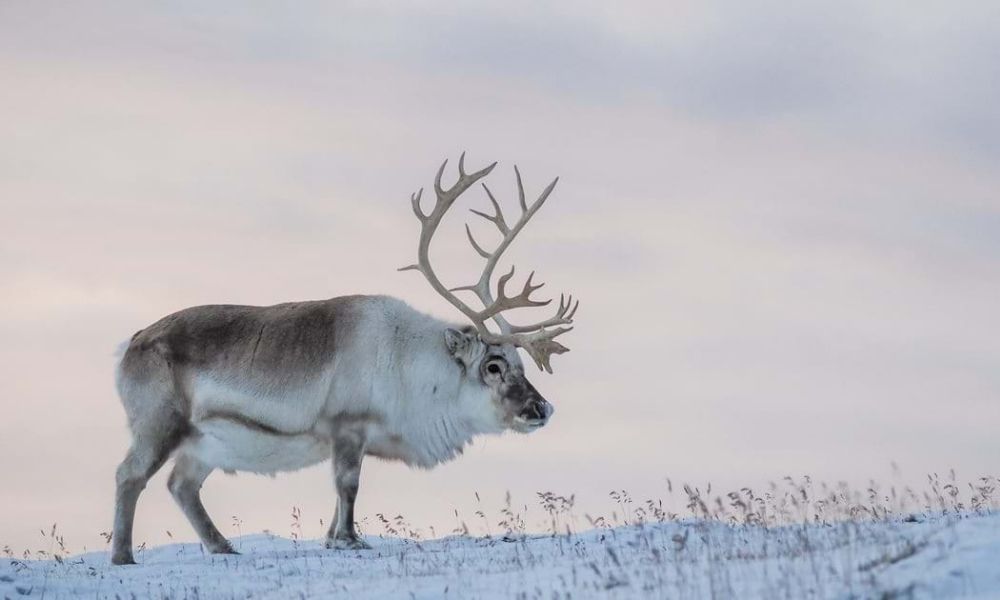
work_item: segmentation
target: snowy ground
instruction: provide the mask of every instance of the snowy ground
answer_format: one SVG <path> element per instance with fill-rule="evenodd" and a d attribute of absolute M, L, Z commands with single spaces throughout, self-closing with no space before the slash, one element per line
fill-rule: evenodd
<path fill-rule="evenodd" d="M 784 526 L 734 525 L 708 518 L 593 529 L 575 534 L 481 538 L 458 536 L 420 542 L 398 538 L 367 535 L 372 551 L 334 551 L 324 549 L 320 541 L 298 541 L 260 534 L 235 539 L 241 556 L 205 556 L 198 544 L 179 544 L 147 549 L 136 555 L 140 566 L 111 567 L 107 553 L 97 552 L 54 560 L 6 558 L 0 565 L 0 596 L 120 598 L 301 598 L 320 597 L 377 598 L 668 598 L 930 598 L 953 597 L 1000 598 L 1000 515 L 951 515 L 944 517 L 895 518 Z"/>

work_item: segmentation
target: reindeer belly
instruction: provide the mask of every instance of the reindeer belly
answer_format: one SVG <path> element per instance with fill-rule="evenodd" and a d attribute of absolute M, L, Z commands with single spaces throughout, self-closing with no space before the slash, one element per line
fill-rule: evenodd
<path fill-rule="evenodd" d="M 319 419 L 325 405 L 329 389 L 329 382 L 321 378 L 316 378 L 289 388 L 261 386 L 242 380 L 219 380 L 203 373 L 195 373 L 188 376 L 185 392 L 190 402 L 192 419 L 197 422 L 218 415 L 243 415 L 258 423 L 282 432 L 298 432 L 310 430 Z"/>
<path fill-rule="evenodd" d="M 330 459 L 332 454 L 331 441 L 313 433 L 289 434 L 267 431 L 251 424 L 228 418 L 208 418 L 194 423 L 199 435 L 192 437 L 184 450 L 209 466 L 227 471 L 246 471 L 265 474 L 296 470 Z"/>

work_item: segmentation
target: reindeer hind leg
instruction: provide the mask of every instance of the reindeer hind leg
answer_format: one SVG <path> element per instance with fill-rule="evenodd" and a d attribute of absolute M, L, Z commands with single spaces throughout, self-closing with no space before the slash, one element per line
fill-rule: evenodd
<path fill-rule="evenodd" d="M 132 532 L 137 502 L 148 481 L 163 465 L 170 455 L 187 435 L 190 429 L 186 419 L 174 413 L 156 427 L 151 427 L 145 430 L 133 431 L 133 441 L 124 459 L 120 464 L 116 472 L 115 515 L 113 529 L 113 540 L 112 563 L 118 565 L 135 564 L 132 548 Z"/>
<path fill-rule="evenodd" d="M 178 454 L 168 482 L 168 487 L 175 500 L 195 530 L 205 547 L 213 554 L 238 554 L 229 542 L 213 523 L 200 498 L 200 490 L 204 481 L 214 469 L 183 449 Z"/>
<path fill-rule="evenodd" d="M 174 369 L 162 348 L 137 345 L 133 337 L 133 342 L 123 356 L 117 372 L 118 392 L 127 416 L 132 436 L 131 446 L 116 472 L 116 492 L 112 558 L 113 564 L 133 564 L 132 535 L 136 506 L 139 496 L 149 480 L 192 431 L 185 409 L 185 399 L 176 387 Z"/>

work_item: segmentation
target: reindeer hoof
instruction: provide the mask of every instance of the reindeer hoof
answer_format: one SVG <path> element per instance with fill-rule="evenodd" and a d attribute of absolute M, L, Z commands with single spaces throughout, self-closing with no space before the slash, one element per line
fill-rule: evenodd
<path fill-rule="evenodd" d="M 370 545 L 358 538 L 345 538 L 341 539 L 327 539 L 326 546 L 327 549 L 347 550 L 369 550 L 373 548 Z"/>
<path fill-rule="evenodd" d="M 126 555 L 113 555 L 111 559 L 112 564 L 118 566 L 133 565 L 137 564 L 131 554 Z"/>
<path fill-rule="evenodd" d="M 227 542 L 225 544 L 221 544 L 215 547 L 209 548 L 210 553 L 214 554 L 237 555 L 241 554 L 233 548 L 232 545 Z"/>

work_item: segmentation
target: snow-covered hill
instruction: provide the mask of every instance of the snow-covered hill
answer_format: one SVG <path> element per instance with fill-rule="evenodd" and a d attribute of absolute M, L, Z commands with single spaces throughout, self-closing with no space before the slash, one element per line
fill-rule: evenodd
<path fill-rule="evenodd" d="M 206 556 L 198 544 L 177 544 L 148 549 L 138 554 L 139 566 L 112 567 L 104 551 L 56 560 L 5 559 L 0 566 L 0 596 L 119 598 L 302 598 L 325 597 L 370 598 L 811 598 L 931 598 L 954 597 L 1000 598 L 1000 514 L 781 526 L 731 525 L 709 519 L 596 529 L 576 534 L 481 538 L 458 536 L 419 542 L 398 538 L 367 536 L 372 551 L 334 551 L 324 549 L 320 540 L 298 541 L 260 534 L 235 539 L 241 556 Z"/>

